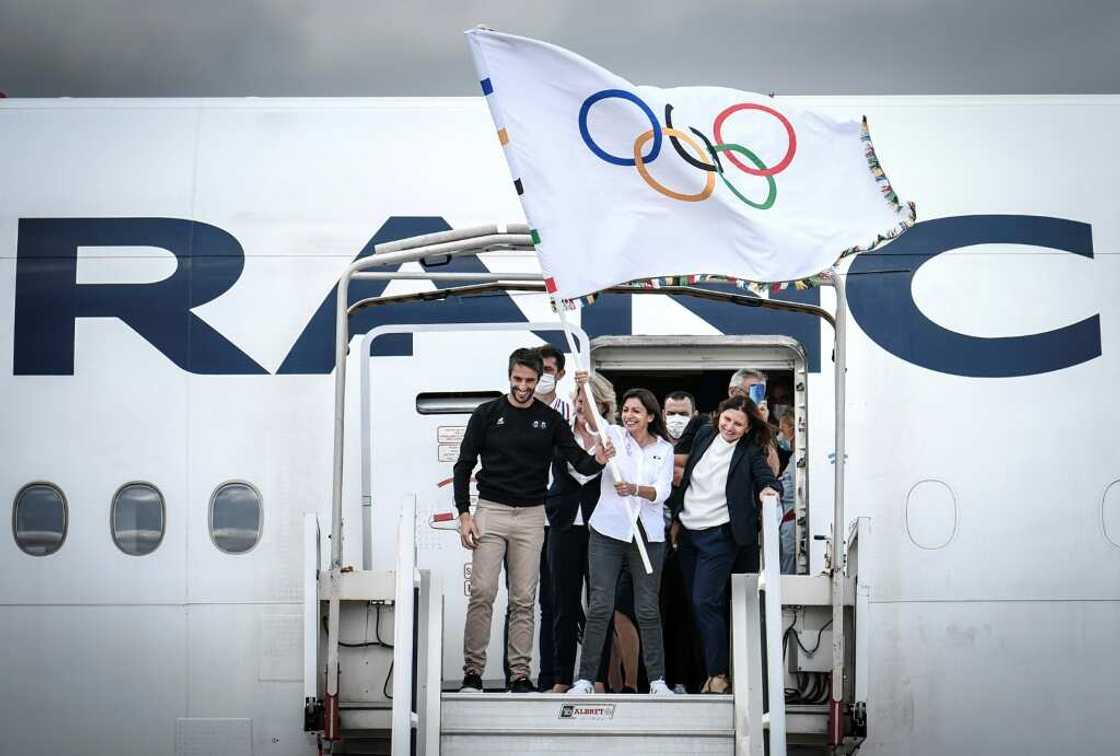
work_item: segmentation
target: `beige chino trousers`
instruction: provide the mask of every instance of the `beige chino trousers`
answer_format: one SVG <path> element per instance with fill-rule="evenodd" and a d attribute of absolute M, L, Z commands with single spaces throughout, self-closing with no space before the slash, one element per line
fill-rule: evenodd
<path fill-rule="evenodd" d="M 492 623 L 493 604 L 496 597 L 503 563 L 507 569 L 509 614 L 508 657 L 512 678 L 530 677 L 536 598 L 546 517 L 543 506 L 512 507 L 480 498 L 474 517 L 481 534 L 477 548 L 472 553 L 471 591 L 468 605 L 464 635 L 464 672 L 482 674 L 485 668 Z"/>

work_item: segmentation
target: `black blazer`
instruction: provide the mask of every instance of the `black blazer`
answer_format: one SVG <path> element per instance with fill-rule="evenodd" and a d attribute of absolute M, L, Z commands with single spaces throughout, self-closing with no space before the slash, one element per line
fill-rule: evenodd
<path fill-rule="evenodd" d="M 775 477 L 766 461 L 766 454 L 745 434 L 737 444 L 732 454 L 726 488 L 732 533 L 737 544 L 741 546 L 757 545 L 758 541 L 758 493 L 770 486 L 781 496 L 783 488 L 779 480 Z M 674 490 L 669 502 L 674 520 L 678 519 L 684 503 L 684 494 L 691 482 L 693 470 L 714 439 L 718 431 L 711 423 L 697 429 L 680 486 Z"/>
<path fill-rule="evenodd" d="M 561 453 L 555 452 L 552 464 L 552 482 L 545 500 L 546 516 L 551 527 L 566 529 L 572 526 L 576 516 L 577 509 L 582 509 L 584 525 L 588 523 L 600 497 L 601 476 L 597 476 L 585 484 L 581 484 L 569 474 L 568 461 Z"/>

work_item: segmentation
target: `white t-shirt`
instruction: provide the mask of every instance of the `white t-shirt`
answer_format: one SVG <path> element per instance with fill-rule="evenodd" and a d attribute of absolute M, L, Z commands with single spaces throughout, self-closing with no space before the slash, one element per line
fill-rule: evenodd
<path fill-rule="evenodd" d="M 690 530 L 697 530 L 715 527 L 730 522 L 730 517 L 726 495 L 727 480 L 733 453 L 738 442 L 726 442 L 718 432 L 693 469 L 688 488 L 685 493 L 680 519 L 683 526 Z"/>
<path fill-rule="evenodd" d="M 653 486 L 656 494 L 653 501 L 638 496 L 620 497 L 615 490 L 616 481 L 609 472 L 610 464 L 602 475 L 600 498 L 589 524 L 597 533 L 622 541 L 632 541 L 632 524 L 636 515 L 640 520 L 650 542 L 662 542 L 666 538 L 662 505 L 670 494 L 673 474 L 673 446 L 659 437 L 645 447 L 640 446 L 623 427 L 611 424 L 606 430 L 616 451 L 615 462 L 624 481 L 642 486 Z"/>
<path fill-rule="evenodd" d="M 570 422 L 572 421 L 572 408 L 570 402 L 557 395 L 549 405 L 553 409 L 559 412 L 564 418 L 566 420 Z"/>

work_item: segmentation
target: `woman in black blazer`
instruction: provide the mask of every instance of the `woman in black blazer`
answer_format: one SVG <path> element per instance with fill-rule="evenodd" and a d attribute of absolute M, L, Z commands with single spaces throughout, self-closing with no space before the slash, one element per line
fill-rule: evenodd
<path fill-rule="evenodd" d="M 749 398 L 737 396 L 724 401 L 717 410 L 715 421 L 697 431 L 680 484 L 670 502 L 673 520 L 670 537 L 674 547 L 679 547 L 680 559 L 697 626 L 703 643 L 707 677 L 703 692 L 722 693 L 729 691 L 729 662 L 728 585 L 731 572 L 757 571 L 759 563 L 758 533 L 759 515 L 758 497 L 768 491 L 780 496 L 782 487 L 768 463 L 767 453 L 773 439 L 769 427 Z"/>
<path fill-rule="evenodd" d="M 573 682 L 577 642 L 582 612 L 582 592 L 588 573 L 588 523 L 598 501 L 601 487 L 599 476 L 584 476 L 572 469 L 565 458 L 557 453 L 552 464 L 552 484 L 545 502 L 546 514 L 550 528 L 546 546 L 546 556 L 552 581 L 553 616 L 554 692 L 566 692 Z M 583 392 L 578 390 L 573 401 L 575 411 L 573 433 L 578 443 L 585 449 L 593 449 L 598 441 L 596 428 L 583 400 Z M 616 393 L 608 380 L 595 373 L 588 382 L 600 415 L 609 425 L 615 421 Z"/>

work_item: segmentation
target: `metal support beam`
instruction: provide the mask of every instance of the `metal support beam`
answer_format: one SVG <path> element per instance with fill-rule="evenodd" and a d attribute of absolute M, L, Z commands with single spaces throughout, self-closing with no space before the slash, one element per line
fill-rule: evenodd
<path fill-rule="evenodd" d="M 844 572 L 843 568 L 845 545 L 845 472 L 846 334 L 847 313 L 845 281 L 833 267 L 830 279 L 836 293 L 836 311 L 834 327 L 835 435 L 834 508 L 832 534 L 832 562 L 831 566 L 833 623 L 832 629 L 833 659 L 829 736 L 831 746 L 836 747 L 843 741 L 844 729 L 843 695 L 844 691 Z"/>
<path fill-rule="evenodd" d="M 762 545 L 763 549 L 762 570 L 759 580 L 759 589 L 764 591 L 765 631 L 765 642 L 767 651 L 766 670 L 768 701 L 766 720 L 770 732 L 769 749 L 770 756 L 786 756 L 785 695 L 782 644 L 783 625 L 780 563 L 779 552 L 779 525 L 782 510 L 777 495 L 767 495 L 762 498 Z"/>
<path fill-rule="evenodd" d="M 411 751 L 412 707 L 412 675 L 416 580 L 415 559 L 415 523 L 416 505 L 415 496 L 408 496 L 401 509 L 397 545 L 396 599 L 394 604 L 392 736 L 392 756 L 410 756 Z"/>

